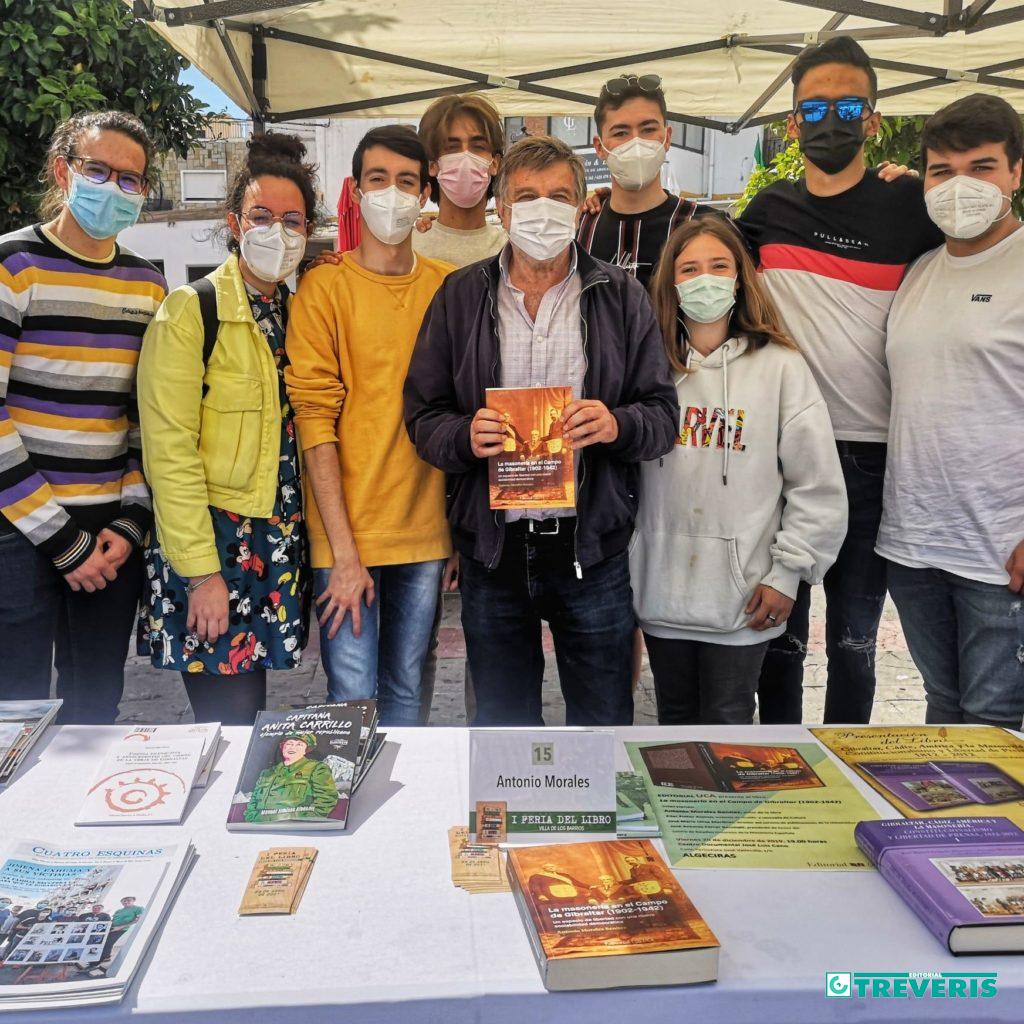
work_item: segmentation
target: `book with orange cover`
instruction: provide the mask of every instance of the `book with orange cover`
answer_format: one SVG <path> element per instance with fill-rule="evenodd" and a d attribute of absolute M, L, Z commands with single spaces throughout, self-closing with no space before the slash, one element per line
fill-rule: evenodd
<path fill-rule="evenodd" d="M 573 451 L 563 435 L 563 412 L 572 400 L 571 387 L 531 387 L 527 388 L 491 388 L 486 391 L 487 408 L 500 412 L 505 436 L 504 451 L 489 459 L 490 509 L 551 509 L 575 507 L 575 475 Z"/>
<path fill-rule="evenodd" d="M 546 987 L 551 991 L 709 982 L 717 979 L 719 943 L 671 871 L 648 840 L 617 840 L 511 848 L 508 853 L 508 876 Z"/>
<path fill-rule="evenodd" d="M 653 785 L 734 793 L 754 792 L 823 787 L 823 782 L 796 749 L 790 746 L 744 744 L 690 741 L 686 742 L 653 745 L 642 749 L 641 754 Z"/>

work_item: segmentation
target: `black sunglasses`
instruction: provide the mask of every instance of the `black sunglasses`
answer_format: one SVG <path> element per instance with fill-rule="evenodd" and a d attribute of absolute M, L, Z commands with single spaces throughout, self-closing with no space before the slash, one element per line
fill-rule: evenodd
<path fill-rule="evenodd" d="M 840 120 L 850 122 L 862 119 L 865 109 L 870 114 L 872 110 L 870 102 L 866 98 L 858 97 L 846 97 L 833 101 L 814 99 L 806 99 L 797 104 L 794 113 L 802 116 L 802 120 L 813 124 L 821 122 L 826 116 L 830 109 L 835 109 L 836 113 Z"/>
<path fill-rule="evenodd" d="M 655 74 L 638 75 L 634 74 L 623 74 L 607 81 L 602 88 L 602 92 L 614 97 L 620 96 L 634 87 L 646 93 L 655 93 L 661 89 L 662 81 L 661 77 Z"/>

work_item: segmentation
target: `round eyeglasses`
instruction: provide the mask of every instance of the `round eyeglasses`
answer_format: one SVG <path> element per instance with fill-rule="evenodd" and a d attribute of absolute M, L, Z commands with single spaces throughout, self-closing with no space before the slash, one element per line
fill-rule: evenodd
<path fill-rule="evenodd" d="M 298 211 L 289 211 L 280 216 L 275 216 L 269 209 L 259 206 L 255 206 L 246 211 L 241 215 L 255 228 L 270 228 L 274 223 L 279 221 L 285 229 L 300 233 L 306 233 L 308 221 L 306 215 Z"/>

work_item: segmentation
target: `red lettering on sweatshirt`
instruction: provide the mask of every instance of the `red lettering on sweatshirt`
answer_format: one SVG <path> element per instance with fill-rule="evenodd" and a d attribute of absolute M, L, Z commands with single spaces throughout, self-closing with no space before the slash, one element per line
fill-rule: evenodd
<path fill-rule="evenodd" d="M 712 408 L 687 406 L 682 421 L 682 428 L 676 443 L 682 446 L 723 449 L 725 445 L 726 418 L 721 407 Z M 745 451 L 745 445 L 742 440 L 745 417 L 745 409 L 729 409 L 728 428 L 731 434 L 731 448 L 735 451 Z"/>

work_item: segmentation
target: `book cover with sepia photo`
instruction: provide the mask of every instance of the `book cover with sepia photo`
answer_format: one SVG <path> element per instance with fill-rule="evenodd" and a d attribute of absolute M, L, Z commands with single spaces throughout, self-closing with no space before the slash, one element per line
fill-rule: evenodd
<path fill-rule="evenodd" d="M 575 471 L 573 451 L 563 436 L 562 414 L 572 400 L 571 387 L 530 387 L 526 388 L 491 388 L 486 391 L 487 408 L 500 412 L 505 436 L 504 451 L 488 460 L 490 509 L 554 509 L 575 507 Z"/>
<path fill-rule="evenodd" d="M 508 852 L 508 876 L 547 989 L 565 990 L 693 983 L 717 980 L 719 943 L 673 874 L 648 839 L 602 841 L 512 848 Z"/>

